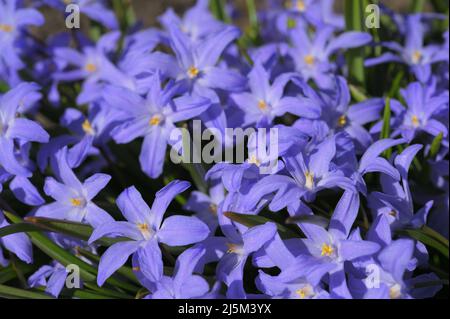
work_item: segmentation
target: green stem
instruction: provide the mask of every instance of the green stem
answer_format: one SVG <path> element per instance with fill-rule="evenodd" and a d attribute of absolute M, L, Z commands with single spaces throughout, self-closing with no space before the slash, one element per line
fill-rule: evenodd
<path fill-rule="evenodd" d="M 19 299 L 55 299 L 50 296 L 46 294 L 38 292 L 27 290 L 11 287 L 3 285 L 0 284 L 0 296 L 4 298 Z"/>
<path fill-rule="evenodd" d="M 347 59 L 349 72 L 349 76 L 352 81 L 358 84 L 365 86 L 364 58 L 364 49 L 359 48 L 347 51 Z M 363 31 L 363 14 L 362 1 L 349 0 L 345 0 L 344 6 L 345 10 L 346 30 L 349 31 Z"/>
<path fill-rule="evenodd" d="M 425 2 L 425 0 L 413 0 L 411 4 L 411 11 L 415 13 L 419 13 L 423 11 Z"/>

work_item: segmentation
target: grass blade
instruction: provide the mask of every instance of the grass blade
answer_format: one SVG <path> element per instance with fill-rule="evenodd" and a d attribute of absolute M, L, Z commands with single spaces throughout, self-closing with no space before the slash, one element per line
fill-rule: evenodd
<path fill-rule="evenodd" d="M 433 139 L 430 150 L 430 157 L 433 158 L 437 155 L 440 149 L 442 140 L 443 138 L 443 133 L 441 132 Z"/>
<path fill-rule="evenodd" d="M 349 76 L 351 81 L 360 85 L 365 86 L 364 54 L 364 49 L 358 48 L 347 51 L 347 57 Z M 363 31 L 363 14 L 362 1 L 349 0 L 345 0 L 344 6 L 345 10 L 346 30 L 349 31 Z"/>
<path fill-rule="evenodd" d="M 55 299 L 50 296 L 44 293 L 33 291 L 16 288 L 3 285 L 0 284 L 0 295 L 2 298 L 13 299 Z"/>
<path fill-rule="evenodd" d="M 431 237 L 421 230 L 417 229 L 406 229 L 398 231 L 398 234 L 405 235 L 406 235 L 412 238 L 421 242 L 427 246 L 431 247 L 435 249 L 448 259 L 449 257 L 449 247 L 437 240 Z"/>
<path fill-rule="evenodd" d="M 272 222 L 276 224 L 279 233 L 282 238 L 299 238 L 300 234 L 297 233 L 289 228 L 277 223 L 270 219 L 265 217 L 256 215 L 240 214 L 232 212 L 225 212 L 224 215 L 234 221 L 238 223 L 248 227 L 252 227 L 264 224 L 268 222 Z"/>

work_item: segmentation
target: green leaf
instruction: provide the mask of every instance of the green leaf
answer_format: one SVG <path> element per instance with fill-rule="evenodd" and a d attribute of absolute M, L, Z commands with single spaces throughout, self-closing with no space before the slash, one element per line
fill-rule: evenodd
<path fill-rule="evenodd" d="M 289 228 L 277 223 L 270 219 L 262 216 L 245 214 L 240 214 L 232 212 L 225 212 L 224 215 L 234 221 L 238 223 L 248 227 L 252 227 L 264 224 L 268 222 L 271 222 L 276 224 L 279 233 L 282 238 L 299 238 L 300 234 L 297 233 Z"/>
<path fill-rule="evenodd" d="M 440 242 L 447 247 L 449 247 L 449 240 L 433 229 L 428 226 L 424 225 L 421 229 L 424 233 L 431 237 Z"/>
<path fill-rule="evenodd" d="M 364 49 L 360 48 L 352 49 L 347 52 L 347 60 L 348 64 L 349 76 L 351 81 L 364 86 L 365 84 L 364 56 Z M 363 14 L 362 1 L 349 0 L 345 0 L 344 5 L 345 10 L 346 30 L 349 31 L 363 31 Z"/>
<path fill-rule="evenodd" d="M 36 225 L 31 224 L 27 223 L 19 223 L 17 224 L 13 224 L 0 228 L 0 238 L 6 236 L 17 233 L 23 232 L 38 231 L 42 231 L 42 228 Z"/>
<path fill-rule="evenodd" d="M 325 228 L 329 226 L 329 220 L 326 218 L 322 216 L 314 215 L 302 215 L 304 216 L 299 216 L 289 217 L 286 221 L 287 224 L 305 223 L 312 224 Z"/>
<path fill-rule="evenodd" d="M 400 70 L 396 75 L 393 81 L 392 82 L 391 88 L 389 91 L 388 96 L 391 98 L 393 98 L 399 95 L 399 91 L 401 83 L 404 77 L 404 71 L 402 70 Z"/>
<path fill-rule="evenodd" d="M 221 0 L 210 0 L 210 9 L 213 14 L 216 18 L 217 19 L 224 22 L 230 22 L 230 20 L 227 14 L 226 15 L 225 5 L 225 1 Z"/>
<path fill-rule="evenodd" d="M 362 102 L 368 99 L 368 98 L 365 94 L 362 89 L 359 88 L 354 85 L 350 84 L 349 87 L 352 98 L 357 102 Z"/>
<path fill-rule="evenodd" d="M 35 232 L 30 232 L 28 234 L 33 244 L 50 257 L 56 260 L 65 266 L 72 264 L 77 265 L 80 269 L 80 275 L 83 280 L 87 282 L 91 281 L 95 281 L 97 274 L 97 269 L 78 258 L 56 244 L 50 239 L 41 233 Z M 136 291 L 137 287 L 133 285 L 118 280 L 111 276 L 107 281 L 109 284 L 134 292 Z M 21 218 L 9 212 L 5 211 L 4 214 L 14 223 L 20 223 L 22 222 Z"/>
<path fill-rule="evenodd" d="M 7 267 L 2 269 L 0 269 L 0 284 L 6 283 L 7 282 L 13 279 L 17 278 L 16 271 L 11 264 Z M 17 263 L 15 266 L 21 270 L 22 274 L 26 274 L 30 273 L 36 268 L 31 265 L 29 265 L 22 263 Z"/>
<path fill-rule="evenodd" d="M 255 2 L 254 0 L 247 0 L 246 3 L 247 5 L 248 15 L 250 26 L 248 33 L 248 35 L 253 43 L 254 44 L 255 44 L 260 40 L 259 37 L 260 37 L 259 30 L 259 24 L 257 12 Z"/>
<path fill-rule="evenodd" d="M 44 293 L 16 288 L 3 285 L 0 284 L 0 297 L 10 299 L 55 299 L 50 296 Z"/>
<path fill-rule="evenodd" d="M 40 231 L 41 230 L 52 232 L 60 233 L 80 239 L 87 241 L 90 237 L 94 229 L 89 225 L 76 222 L 40 217 L 32 217 L 25 217 L 25 221 L 33 225 L 40 227 Z M 115 238 L 109 238 L 105 237 L 100 239 L 95 243 L 105 246 L 109 246 L 117 242 L 129 240 L 129 239 L 121 237 Z"/>
<path fill-rule="evenodd" d="M 416 229 L 406 229 L 402 230 L 399 230 L 397 233 L 401 235 L 406 235 L 414 239 L 419 241 L 427 246 L 431 247 L 435 249 L 448 259 L 449 257 L 449 246 L 444 244 L 437 240 L 431 237 L 422 230 Z"/>
<path fill-rule="evenodd" d="M 429 156 L 432 158 L 434 158 L 438 153 L 440 149 L 442 140 L 443 138 L 443 133 L 441 132 L 433 139 L 430 150 Z"/>
<path fill-rule="evenodd" d="M 386 102 L 383 115 L 383 122 L 382 129 L 380 135 L 380 139 L 386 139 L 390 137 L 390 127 L 391 113 L 391 109 L 390 102 L 391 104 L 391 100 L 388 96 L 388 98 L 386 98 Z M 392 149 L 390 148 L 384 151 L 384 156 L 388 159 L 390 158 L 392 153 Z"/>
<path fill-rule="evenodd" d="M 411 7 L 411 11 L 414 13 L 418 13 L 422 12 L 424 8 L 425 0 L 412 0 Z"/>

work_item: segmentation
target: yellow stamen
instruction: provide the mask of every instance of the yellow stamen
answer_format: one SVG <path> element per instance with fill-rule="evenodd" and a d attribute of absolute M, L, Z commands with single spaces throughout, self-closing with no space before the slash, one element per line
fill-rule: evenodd
<path fill-rule="evenodd" d="M 412 123 L 414 127 L 418 127 L 420 125 L 420 121 L 418 117 L 415 115 L 414 114 L 411 118 Z"/>
<path fill-rule="evenodd" d="M 309 189 L 312 189 L 314 185 L 314 174 L 308 171 L 305 174 L 305 187 Z"/>
<path fill-rule="evenodd" d="M 12 32 L 13 31 L 13 27 L 11 25 L 5 24 L 0 24 L 0 31 L 2 31 L 8 33 Z"/>
<path fill-rule="evenodd" d="M 197 77 L 199 75 L 200 71 L 197 67 L 193 66 L 192 66 L 188 69 L 187 73 L 189 77 L 189 78 L 193 79 Z"/>
<path fill-rule="evenodd" d="M 148 224 L 144 223 L 138 223 L 137 225 L 138 229 L 142 232 L 146 232 L 150 230 L 149 229 Z"/>
<path fill-rule="evenodd" d="M 159 115 L 155 115 L 153 116 L 152 116 L 149 122 L 150 125 L 154 126 L 159 125 L 161 121 L 161 117 Z"/>
<path fill-rule="evenodd" d="M 304 61 L 307 65 L 311 66 L 315 63 L 315 59 L 313 55 L 309 54 L 304 57 Z"/>
<path fill-rule="evenodd" d="M 266 102 L 263 100 L 259 100 L 258 103 L 258 108 L 263 111 L 267 110 L 268 106 Z"/>
<path fill-rule="evenodd" d="M 140 267 L 136 267 L 138 266 L 132 268 L 132 270 L 136 272 L 140 271 Z"/>
<path fill-rule="evenodd" d="M 217 215 L 217 205 L 211 203 L 209 206 L 209 210 L 213 215 Z"/>
<path fill-rule="evenodd" d="M 73 206 L 81 206 L 82 202 L 82 200 L 77 198 L 71 198 L 70 201 Z"/>
<path fill-rule="evenodd" d="M 87 63 L 85 66 L 85 70 L 91 73 L 95 72 L 97 69 L 96 65 L 92 63 Z"/>
<path fill-rule="evenodd" d="M 138 229 L 144 238 L 144 239 L 148 240 L 151 239 L 152 235 L 152 232 L 147 223 L 138 223 L 137 226 Z"/>
<path fill-rule="evenodd" d="M 334 250 L 332 246 L 325 243 L 322 245 L 321 252 L 321 256 L 331 256 L 333 254 Z"/>
<path fill-rule="evenodd" d="M 227 253 L 236 253 L 238 252 L 240 248 L 239 245 L 230 243 L 225 244 L 227 245 L 228 249 L 227 248 Z"/>
<path fill-rule="evenodd" d="M 94 130 L 91 124 L 88 119 L 84 119 L 86 120 L 82 123 L 82 128 L 85 133 L 91 135 L 95 134 L 94 133 Z"/>
<path fill-rule="evenodd" d="M 389 295 L 391 299 L 399 299 L 397 298 L 401 297 L 401 286 L 398 284 L 396 284 L 392 286 L 389 291 Z"/>
<path fill-rule="evenodd" d="M 338 126 L 340 127 L 344 127 L 347 123 L 347 117 L 345 115 L 341 115 L 338 120 Z"/>
<path fill-rule="evenodd" d="M 304 12 L 306 8 L 306 6 L 303 0 L 298 0 L 296 3 L 296 9 L 301 12 Z"/>
<path fill-rule="evenodd" d="M 392 209 L 389 213 L 390 216 L 396 217 L 397 216 L 397 212 L 393 210 Z"/>
<path fill-rule="evenodd" d="M 422 52 L 418 50 L 417 50 L 413 52 L 412 57 L 412 62 L 415 64 L 419 63 L 422 57 Z"/>
<path fill-rule="evenodd" d="M 294 292 L 302 299 L 303 299 L 310 296 L 314 294 L 311 285 L 308 284 L 304 286 L 304 287 L 297 290 Z"/>
<path fill-rule="evenodd" d="M 255 166 L 260 166 L 261 162 L 257 159 L 256 155 L 252 154 L 248 160 L 248 163 L 253 164 L 257 165 Z"/>

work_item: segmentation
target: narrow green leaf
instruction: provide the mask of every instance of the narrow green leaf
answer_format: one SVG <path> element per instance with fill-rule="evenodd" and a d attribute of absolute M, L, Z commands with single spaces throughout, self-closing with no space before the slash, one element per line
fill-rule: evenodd
<path fill-rule="evenodd" d="M 422 12 L 424 8 L 425 0 L 412 0 L 411 7 L 411 11 L 414 13 L 418 13 Z"/>
<path fill-rule="evenodd" d="M 27 223 L 20 223 L 18 224 L 13 224 L 0 228 L 0 238 L 6 236 L 17 233 L 23 232 L 38 231 L 42 231 L 42 228 L 36 225 L 31 224 Z"/>
<path fill-rule="evenodd" d="M 0 296 L 4 298 L 11 299 L 55 299 L 50 296 L 44 293 L 16 288 L 3 285 L 0 284 Z"/>
<path fill-rule="evenodd" d="M 1 269 L 0 270 L 0 284 L 2 284 L 16 278 L 16 272 L 12 266 L 13 265 L 9 265 L 8 267 Z M 19 268 L 23 275 L 28 274 L 32 272 L 32 271 L 36 268 L 31 265 L 23 264 L 25 263 L 19 263 L 19 261 L 16 265 L 17 268 Z"/>
<path fill-rule="evenodd" d="M 25 217 L 25 221 L 33 225 L 40 227 L 40 231 L 44 230 L 46 231 L 60 233 L 77 238 L 87 241 L 90 237 L 93 231 L 93 229 L 90 225 L 74 222 L 62 220 L 46 218 L 42 217 L 36 217 Z M 100 239 L 95 243 L 105 246 L 109 246 L 115 243 L 128 240 L 129 239 L 121 237 L 115 238 L 109 238 L 105 237 Z"/>
<path fill-rule="evenodd" d="M 287 224 L 305 223 L 309 224 L 313 224 L 324 228 L 328 227 L 329 223 L 328 219 L 324 217 L 316 215 L 302 215 L 304 216 L 299 216 L 289 217 L 286 221 Z"/>
<path fill-rule="evenodd" d="M 422 230 L 414 229 L 406 229 L 402 230 L 399 230 L 397 234 L 406 235 L 414 239 L 419 241 L 427 246 L 431 247 L 435 249 L 448 259 L 449 257 L 449 247 L 444 245 L 444 244 L 437 240 L 424 233 Z"/>
<path fill-rule="evenodd" d="M 391 112 L 391 108 L 390 104 L 391 99 L 388 97 L 386 100 L 383 116 L 383 122 L 382 129 L 380 135 L 380 139 L 386 139 L 390 137 L 390 130 Z M 388 159 L 390 158 L 392 153 L 392 149 L 390 148 L 384 151 L 384 156 Z"/>
<path fill-rule="evenodd" d="M 65 266 L 72 264 L 77 265 L 80 269 L 80 275 L 84 281 L 88 282 L 91 281 L 95 281 L 97 274 L 97 269 L 78 258 L 56 244 L 50 239 L 41 233 L 35 232 L 30 232 L 28 234 L 33 244 L 50 257 L 56 260 Z M 111 276 L 107 281 L 107 283 L 134 292 L 138 288 L 135 286 L 118 280 Z M 4 214 L 14 223 L 20 223 L 22 222 L 21 218 L 9 212 L 5 211 Z"/>
<path fill-rule="evenodd" d="M 362 102 L 368 99 L 368 98 L 361 88 L 359 88 L 354 85 L 350 84 L 349 87 L 352 98 L 357 102 Z"/>
<path fill-rule="evenodd" d="M 401 84 L 401 82 L 404 77 L 404 71 L 402 70 L 400 70 L 396 75 L 393 81 L 392 82 L 391 88 L 389 91 L 388 95 L 391 99 L 392 98 L 399 96 L 399 91 Z"/>
<path fill-rule="evenodd" d="M 252 227 L 264 224 L 268 222 L 275 223 L 280 234 L 281 238 L 297 238 L 301 235 L 288 228 L 278 223 L 277 223 L 270 219 L 262 216 L 245 214 L 240 214 L 232 212 L 225 212 L 224 215 L 234 221 L 238 223 L 248 227 Z"/>
<path fill-rule="evenodd" d="M 91 300 L 102 299 L 111 299 L 111 297 L 105 296 L 91 291 L 83 290 L 76 290 L 70 295 L 65 295 L 65 296 L 78 298 L 81 299 L 87 299 Z"/>
<path fill-rule="evenodd" d="M 428 226 L 424 225 L 421 229 L 424 233 L 431 237 L 440 242 L 448 248 L 449 246 L 449 240 L 439 233 L 433 229 Z"/>
<path fill-rule="evenodd" d="M 101 287 L 99 287 L 95 284 L 89 283 L 85 283 L 84 286 L 94 291 L 94 292 L 109 298 L 120 299 L 132 299 L 135 297 L 126 294 Z"/>
<path fill-rule="evenodd" d="M 432 158 L 434 158 L 438 153 L 440 149 L 442 140 L 443 138 L 443 133 L 441 132 L 433 139 L 430 150 L 429 156 Z"/>
<path fill-rule="evenodd" d="M 250 25 L 253 27 L 258 27 L 258 19 L 256 7 L 255 2 L 254 0 L 248 0 L 246 1 L 248 13 Z"/>
<path fill-rule="evenodd" d="M 359 84 L 365 86 L 364 54 L 364 50 L 360 48 L 348 50 L 347 55 L 348 69 L 350 80 Z M 345 0 L 344 5 L 345 10 L 346 30 L 349 31 L 363 31 L 363 17 L 364 17 L 362 5 L 362 1 L 349 0 Z"/>
<path fill-rule="evenodd" d="M 210 9 L 213 14 L 218 20 L 226 22 L 230 22 L 230 20 L 227 14 L 226 13 L 225 6 L 225 2 L 222 0 L 210 0 Z"/>

